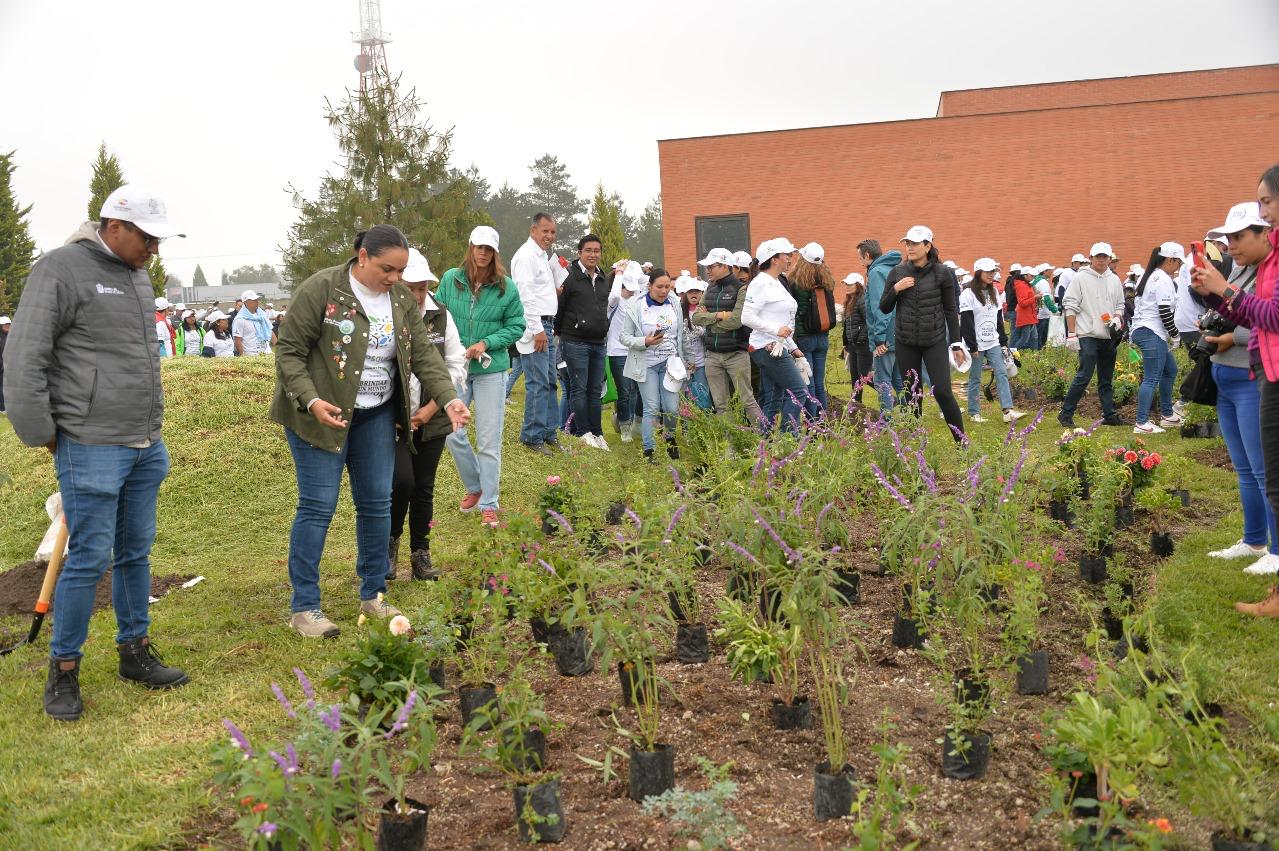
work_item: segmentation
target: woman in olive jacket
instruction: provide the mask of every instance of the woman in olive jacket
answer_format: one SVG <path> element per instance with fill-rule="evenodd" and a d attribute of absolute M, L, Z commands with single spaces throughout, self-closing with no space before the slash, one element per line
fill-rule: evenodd
<path fill-rule="evenodd" d="M 431 342 L 413 296 L 399 279 L 408 262 L 408 245 L 402 233 L 391 225 L 376 225 L 355 238 L 356 258 L 308 277 L 296 290 L 276 348 L 277 383 L 270 416 L 283 427 L 295 463 L 299 500 L 290 538 L 288 569 L 293 590 L 290 625 L 304 637 L 335 637 L 340 629 L 320 610 L 319 563 L 338 498 L 344 466 L 348 471 L 356 511 L 357 565 L 361 614 L 391 618 L 399 612 L 382 599 L 387 571 L 391 496 L 397 421 L 406 430 L 412 429 L 409 395 L 410 374 L 419 378 L 424 401 L 432 399 L 457 430 L 470 420 L 466 406 L 458 401 L 442 357 Z"/>
<path fill-rule="evenodd" d="M 958 287 L 953 271 L 941 263 L 930 228 L 918 225 L 910 228 L 903 240 L 907 259 L 890 271 L 880 302 L 881 312 L 888 313 L 896 310 L 895 325 L 897 363 L 907 387 L 912 391 L 916 416 L 922 413 L 922 367 L 926 367 L 931 382 L 933 396 L 958 442 L 964 433 L 963 420 L 951 386 L 951 362 L 947 352 L 953 348 L 956 363 L 962 365 L 967 358 L 960 333 L 958 311 Z"/>

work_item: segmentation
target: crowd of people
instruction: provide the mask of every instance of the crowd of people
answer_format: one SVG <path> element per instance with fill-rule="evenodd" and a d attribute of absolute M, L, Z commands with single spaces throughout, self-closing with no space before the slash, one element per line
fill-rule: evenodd
<path fill-rule="evenodd" d="M 1070 427 L 1082 394 L 1096 373 L 1104 425 L 1122 426 L 1110 392 L 1117 348 L 1126 338 L 1141 352 L 1145 370 L 1133 430 L 1146 435 L 1180 423 L 1172 348 L 1192 343 L 1203 366 L 1192 400 L 1201 401 L 1208 380 L 1240 487 L 1244 536 L 1212 557 L 1254 559 L 1246 573 L 1279 573 L 1279 475 L 1264 476 L 1279 466 L 1279 165 L 1262 175 L 1257 201 L 1238 204 L 1201 244 L 1162 243 L 1121 282 L 1112 246 L 1100 241 L 1065 266 L 1011 264 L 1006 278 L 994 257 L 977 258 L 971 272 L 943 259 L 930 228 L 916 224 L 888 252 L 873 238 L 857 244 L 862 270 L 847 274 L 841 302 L 822 245 L 772 237 L 751 254 L 715 246 L 699 261 L 699 275 L 623 260 L 604 270 L 600 238 L 582 235 L 571 262 L 552 251 L 559 229 L 551 216 L 538 212 L 507 273 L 495 228 L 475 227 L 460 264 L 436 278 L 424 256 L 393 225 L 379 224 L 355 236 L 353 258 L 314 274 L 295 289 L 286 322 L 249 290 L 230 315 L 153 301 L 145 267 L 163 239 L 179 235 L 159 198 L 129 185 L 111 193 L 99 219 L 35 262 L 13 323 L 0 316 L 1 385 L 17 437 L 53 453 L 71 542 L 57 587 L 45 710 L 62 721 L 81 717 L 79 669 L 96 582 L 112 564 L 120 674 L 151 689 L 186 684 L 187 674 L 163 662 L 149 640 L 148 599 L 157 492 L 170 464 L 162 437 L 161 357 L 274 354 L 277 380 L 269 416 L 282 427 L 295 467 L 299 499 L 289 541 L 290 625 L 302 637 L 332 637 L 340 630 L 320 606 L 319 565 L 345 470 L 356 509 L 360 613 L 380 618 L 399 614 L 383 595 L 397 571 L 406 520 L 411 578 L 436 579 L 430 553 L 436 474 L 446 446 L 463 484 L 462 512 L 479 512 L 484 525 L 497 525 L 501 506 L 502 437 L 512 385 L 521 374 L 527 384 L 519 440 L 531 453 L 554 454 L 570 439 L 597 451 L 612 451 L 602 425 L 605 400 L 614 401 L 613 428 L 622 444 L 639 439 L 644 458 L 678 457 L 681 406 L 698 406 L 760 430 L 796 432 L 831 405 L 825 386 L 830 341 L 836 329 L 854 392 L 873 387 L 883 417 L 909 406 L 918 414 L 929 389 L 956 440 L 964 440 L 965 420 L 951 387 L 952 371 L 967 373 L 967 420 L 982 423 L 979 391 L 986 368 L 997 386 L 1003 422 L 1016 422 L 1008 378 L 1019 352 L 1057 342 L 1078 354 L 1078 366 L 1057 419 Z M 1236 605 L 1244 613 L 1279 618 L 1279 588 L 1260 603 Z M 1158 397 L 1159 425 L 1150 418 Z"/>

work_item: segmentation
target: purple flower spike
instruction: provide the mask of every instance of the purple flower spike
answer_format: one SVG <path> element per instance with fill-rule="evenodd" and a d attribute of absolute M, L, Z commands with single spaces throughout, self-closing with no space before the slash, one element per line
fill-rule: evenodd
<path fill-rule="evenodd" d="M 255 754 L 243 732 L 232 722 L 228 719 L 224 719 L 223 724 L 230 734 L 234 743 L 242 752 L 247 759 Z"/>
<path fill-rule="evenodd" d="M 257 829 L 258 833 L 269 839 L 277 832 L 278 827 L 275 823 L 269 822 L 263 822 Z"/>
<path fill-rule="evenodd" d="M 682 483 L 678 470 L 672 465 L 670 469 L 676 491 L 682 495 L 685 494 L 685 489 Z"/>
<path fill-rule="evenodd" d="M 809 491 L 802 491 L 796 500 L 794 507 L 794 516 L 799 518 L 803 504 L 808 495 Z"/>
<path fill-rule="evenodd" d="M 752 505 L 751 510 L 756 520 L 765 530 L 787 557 L 788 562 L 797 562 L 802 560 L 802 555 L 789 546 L 774 529 L 760 514 Z"/>
<path fill-rule="evenodd" d="M 284 709 L 289 718 L 296 718 L 296 714 L 290 702 L 279 685 L 273 682 L 271 688 L 277 700 Z"/>
<path fill-rule="evenodd" d="M 296 667 L 292 669 L 309 703 L 308 705 L 313 705 L 315 697 L 315 692 L 312 683 L 302 669 Z"/>
<path fill-rule="evenodd" d="M 898 503 L 909 510 L 914 510 L 911 502 L 896 488 L 890 483 L 884 473 L 873 461 L 869 463 L 873 473 L 881 484 Z"/>
<path fill-rule="evenodd" d="M 821 524 L 827 514 L 834 506 L 834 502 L 829 502 L 821 509 L 816 519 L 816 526 L 820 529 Z"/>
<path fill-rule="evenodd" d="M 761 564 L 756 557 L 743 547 L 732 541 L 725 541 L 724 544 L 734 550 L 740 555 L 746 558 L 757 565 Z"/>
<path fill-rule="evenodd" d="M 678 522 L 687 509 L 687 505 L 680 505 L 673 514 L 665 530 L 666 537 L 669 538 Z"/>
<path fill-rule="evenodd" d="M 340 775 L 342 768 L 342 763 L 341 759 L 335 759 L 331 766 L 331 779 L 337 780 Z"/>
<path fill-rule="evenodd" d="M 553 566 L 544 560 L 540 558 L 536 559 L 548 573 L 553 576 L 557 574 Z"/>
<path fill-rule="evenodd" d="M 632 509 L 628 508 L 624 510 L 626 515 L 633 522 L 638 529 L 642 529 L 643 523 L 642 519 Z"/>
<path fill-rule="evenodd" d="M 321 711 L 319 716 L 323 723 L 333 732 L 339 732 L 341 728 L 341 719 L 340 704 L 333 704 L 327 712 Z"/>
<path fill-rule="evenodd" d="M 395 721 L 390 729 L 386 734 L 386 738 L 390 738 L 407 729 L 409 718 L 417 701 L 418 694 L 416 690 L 412 690 L 409 694 L 403 706 L 397 715 Z"/>
<path fill-rule="evenodd" d="M 574 529 L 564 516 L 552 509 L 547 509 L 547 513 L 567 532 L 570 534 L 574 534 Z"/>

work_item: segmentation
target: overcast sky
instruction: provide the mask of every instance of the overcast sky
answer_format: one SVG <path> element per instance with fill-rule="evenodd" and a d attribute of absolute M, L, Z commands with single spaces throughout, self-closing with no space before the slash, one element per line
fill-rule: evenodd
<path fill-rule="evenodd" d="M 927 0 L 774 0 L 515 3 L 381 0 L 389 66 L 417 88 L 437 128 L 455 127 L 455 165 L 475 163 L 496 188 L 504 180 L 526 187 L 528 163 L 546 151 L 563 159 L 584 195 L 601 179 L 638 213 L 659 188 L 656 139 L 932 116 L 942 90 L 1260 64 L 1279 61 L 1279 3 L 1274 0 L 1074 0 L 1064 3 Z M 197 261 L 213 283 L 224 267 L 275 261 L 294 215 L 286 185 L 311 190 L 336 158 L 336 147 L 322 117 L 323 102 L 357 83 L 351 34 L 358 28 L 359 0 L 166 0 L 0 0 L 0 150 L 16 149 L 15 189 L 22 203 L 32 203 L 31 228 L 41 250 L 56 248 L 85 216 L 91 163 L 101 140 L 120 157 L 127 178 L 159 192 L 190 236 L 164 245 L 167 266 L 188 283 Z"/>

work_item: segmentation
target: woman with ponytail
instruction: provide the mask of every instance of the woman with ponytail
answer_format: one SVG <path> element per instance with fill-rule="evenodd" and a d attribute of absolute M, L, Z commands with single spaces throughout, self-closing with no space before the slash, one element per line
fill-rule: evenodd
<path fill-rule="evenodd" d="M 1174 384 L 1178 370 L 1172 351 L 1179 343 L 1174 317 L 1177 295 L 1174 280 L 1185 260 L 1185 249 L 1176 242 L 1165 242 L 1153 250 L 1135 291 L 1131 341 L 1141 350 L 1143 358 L 1143 379 L 1138 392 L 1135 434 L 1151 434 L 1164 432 L 1166 428 L 1180 426 L 1182 419 L 1174 411 Z M 1148 415 L 1157 389 L 1162 415 L 1159 425 L 1150 422 Z"/>

